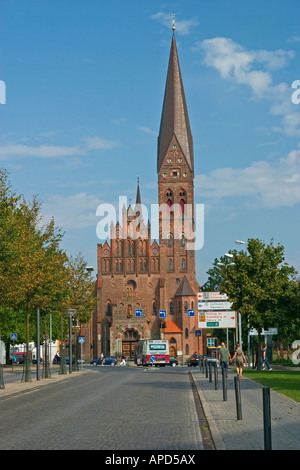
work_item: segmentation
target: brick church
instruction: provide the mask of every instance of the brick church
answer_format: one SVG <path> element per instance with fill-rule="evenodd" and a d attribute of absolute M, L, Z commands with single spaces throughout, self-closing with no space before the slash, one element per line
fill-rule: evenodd
<path fill-rule="evenodd" d="M 94 346 L 93 355 L 98 358 L 103 351 L 105 355 L 115 355 L 119 358 L 122 354 L 133 357 L 136 342 L 142 339 L 168 339 L 170 346 L 170 354 L 176 356 L 180 362 L 195 352 L 204 354 L 206 347 L 206 337 L 204 329 L 200 337 L 195 335 L 197 328 L 197 293 L 200 289 L 195 273 L 195 250 L 187 249 L 189 239 L 183 221 L 187 207 L 191 208 L 190 217 L 192 228 L 194 227 L 194 168 L 193 143 L 179 62 L 175 36 L 173 31 L 162 111 L 157 150 L 158 205 L 167 209 L 159 214 L 159 237 L 158 241 L 151 239 L 151 225 L 149 220 L 144 220 L 140 186 L 138 182 L 135 204 L 123 208 L 122 219 L 110 228 L 110 240 L 97 245 L 97 289 L 98 305 L 92 323 L 92 335 Z M 132 236 L 130 228 L 134 220 L 138 236 Z M 188 316 L 189 309 L 194 309 L 195 316 Z M 166 311 L 166 318 L 161 318 L 160 310 Z M 182 217 L 174 216 L 178 207 Z M 169 223 L 164 225 L 164 218 L 168 219 Z"/>

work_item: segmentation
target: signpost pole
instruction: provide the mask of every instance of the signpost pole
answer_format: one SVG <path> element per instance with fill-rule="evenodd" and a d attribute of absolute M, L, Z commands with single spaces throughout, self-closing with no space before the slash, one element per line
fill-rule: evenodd
<path fill-rule="evenodd" d="M 39 308 L 37 308 L 36 317 L 36 358 L 37 362 L 36 371 L 36 378 L 38 382 L 40 379 L 40 312 Z"/>

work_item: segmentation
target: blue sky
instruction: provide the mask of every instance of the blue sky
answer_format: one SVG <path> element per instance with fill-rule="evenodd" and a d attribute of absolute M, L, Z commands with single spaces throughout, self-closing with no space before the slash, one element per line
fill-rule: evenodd
<path fill-rule="evenodd" d="M 138 0 L 0 0 L 0 79 L 6 84 L 6 104 L 0 104 L 0 165 L 9 170 L 12 186 L 30 200 L 35 193 L 41 199 L 46 218 L 52 216 L 65 232 L 63 247 L 74 257 L 80 250 L 88 263 L 96 268 L 97 223 L 96 210 L 100 203 L 118 203 L 119 194 L 135 201 L 137 176 L 140 180 L 142 202 L 148 207 L 157 201 L 156 149 L 171 40 L 172 12 L 176 14 L 176 39 L 194 142 L 195 176 L 195 202 L 205 206 L 204 247 L 196 252 L 197 280 L 203 284 L 215 258 L 236 247 L 235 239 L 259 238 L 269 243 L 272 238 L 285 246 L 286 261 L 300 272 L 300 105 L 292 103 L 292 83 L 300 78 L 300 2 L 296 0 L 277 1 L 195 0 L 167 2 Z"/>

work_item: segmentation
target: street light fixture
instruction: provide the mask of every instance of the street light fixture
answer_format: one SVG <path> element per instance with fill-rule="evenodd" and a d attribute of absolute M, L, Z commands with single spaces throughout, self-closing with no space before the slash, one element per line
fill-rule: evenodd
<path fill-rule="evenodd" d="M 225 267 L 230 266 L 232 266 L 236 264 L 234 262 L 230 263 L 224 263 L 218 262 L 217 265 L 220 266 L 227 266 Z"/>
<path fill-rule="evenodd" d="M 235 243 L 240 244 L 246 244 L 246 242 L 245 241 L 237 240 L 236 239 Z"/>

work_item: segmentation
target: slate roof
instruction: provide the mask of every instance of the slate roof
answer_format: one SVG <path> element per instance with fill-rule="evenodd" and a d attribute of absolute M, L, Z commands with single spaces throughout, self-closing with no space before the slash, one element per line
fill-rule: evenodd
<path fill-rule="evenodd" d="M 177 50 L 175 35 L 173 34 L 172 39 L 167 76 L 165 90 L 158 142 L 157 170 L 159 172 L 169 146 L 174 135 L 175 135 L 191 171 L 194 172 L 193 141 L 190 126 L 185 96 Z"/>
<path fill-rule="evenodd" d="M 184 276 L 175 294 L 175 296 L 194 296 L 196 295 L 193 290 L 186 276 Z"/>

